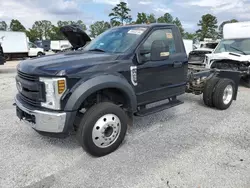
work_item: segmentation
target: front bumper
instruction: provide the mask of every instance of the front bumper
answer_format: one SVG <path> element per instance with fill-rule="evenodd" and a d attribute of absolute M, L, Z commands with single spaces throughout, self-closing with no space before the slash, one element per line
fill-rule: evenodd
<path fill-rule="evenodd" d="M 19 118 L 19 119 L 23 120 L 33 128 L 38 131 L 53 133 L 62 133 L 64 130 L 66 122 L 66 116 L 67 116 L 66 112 L 58 112 L 44 111 L 28 108 L 20 101 L 19 101 L 17 97 L 15 98 L 16 108 L 16 113 Z"/>

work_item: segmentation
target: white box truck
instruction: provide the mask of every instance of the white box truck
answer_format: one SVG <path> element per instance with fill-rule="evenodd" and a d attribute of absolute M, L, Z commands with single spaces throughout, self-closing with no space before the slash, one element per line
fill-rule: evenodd
<path fill-rule="evenodd" d="M 60 52 L 72 47 L 72 46 L 68 40 L 52 40 L 50 45 L 50 49 L 54 52 L 56 52 L 54 53 Z"/>
<path fill-rule="evenodd" d="M 39 48 L 34 44 L 30 42 L 29 41 L 27 37 L 25 32 L 7 31 L 0 31 L 0 42 L 2 46 L 4 54 L 6 60 L 9 60 L 13 58 L 17 58 L 34 57 L 44 55 L 44 50 L 41 48 Z"/>

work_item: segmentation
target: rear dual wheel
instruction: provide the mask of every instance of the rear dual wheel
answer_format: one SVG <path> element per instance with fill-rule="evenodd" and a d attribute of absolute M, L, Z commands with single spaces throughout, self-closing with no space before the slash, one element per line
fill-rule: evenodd
<path fill-rule="evenodd" d="M 128 119 L 126 113 L 118 106 L 112 103 L 108 102 L 103 102 L 95 105 L 90 108 L 83 117 L 80 123 L 79 127 L 77 131 L 77 138 L 79 142 L 86 152 L 94 156 L 100 157 L 108 154 L 116 150 L 120 145 L 124 139 L 126 134 L 127 129 Z"/>
<path fill-rule="evenodd" d="M 215 77 L 209 80 L 208 81 L 204 89 L 203 98 L 204 103 L 208 106 L 210 107 L 214 107 L 221 110 L 224 110 L 230 107 L 232 103 L 235 93 L 235 84 L 232 80 L 228 79 L 220 79 Z"/>

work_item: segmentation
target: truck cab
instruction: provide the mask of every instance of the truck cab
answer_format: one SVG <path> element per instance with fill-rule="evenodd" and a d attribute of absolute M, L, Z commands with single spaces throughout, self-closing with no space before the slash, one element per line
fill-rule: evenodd
<path fill-rule="evenodd" d="M 32 42 L 28 42 L 28 50 L 29 48 L 28 55 L 30 57 L 35 57 L 39 56 L 37 57 L 44 55 L 45 55 L 44 50 L 44 49 L 39 47 L 33 43 Z"/>
<path fill-rule="evenodd" d="M 123 140 L 126 134 L 128 124 L 132 124 L 133 116 L 144 116 L 184 103 L 176 98 L 186 92 L 198 94 L 202 94 L 204 88 L 204 101 L 207 106 L 214 107 L 223 110 L 227 109 L 236 98 L 238 85 L 237 74 L 224 72 L 209 71 L 196 74 L 188 74 L 188 59 L 180 32 L 177 26 L 172 24 L 154 24 L 146 25 L 131 25 L 111 28 L 92 40 L 84 31 L 75 26 L 65 26 L 60 29 L 75 50 L 22 61 L 17 68 L 16 84 L 18 91 L 15 97 L 16 113 L 18 118 L 26 121 L 35 130 L 40 134 L 58 135 L 67 134 L 71 131 L 76 131 L 78 141 L 87 152 L 95 156 L 104 156 L 116 150 Z M 165 103 L 151 107 L 150 105 L 160 101 L 165 101 Z"/>

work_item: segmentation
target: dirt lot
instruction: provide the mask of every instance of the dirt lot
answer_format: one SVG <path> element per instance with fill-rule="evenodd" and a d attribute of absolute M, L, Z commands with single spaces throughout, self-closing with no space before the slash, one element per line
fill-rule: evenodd
<path fill-rule="evenodd" d="M 250 188 L 250 104 L 249 89 L 241 87 L 238 95 L 238 99 L 226 112 L 208 108 L 204 106 L 200 96 L 185 95 L 180 98 L 186 103 L 179 106 L 147 117 L 135 119 L 134 127 L 130 130 L 123 145 L 116 152 L 101 158 L 94 158 L 86 154 L 79 145 L 73 135 L 65 139 L 57 139 L 40 136 L 28 126 L 16 118 L 13 103 L 13 98 L 16 92 L 14 79 L 15 73 L 0 71 L 0 88 L 1 92 L 0 103 L 0 187 L 4 188 L 27 187 L 34 188 L 63 187 L 67 188 L 71 187 L 98 188 L 106 187 L 150 188 L 218 188 L 239 188 Z M 15 67 L 15 62 L 5 64 Z"/>
<path fill-rule="evenodd" d="M 12 73 L 10 72 L 14 73 L 16 71 L 16 67 L 20 61 L 7 61 L 4 65 L 0 65 L 0 74 L 8 73 Z"/>

